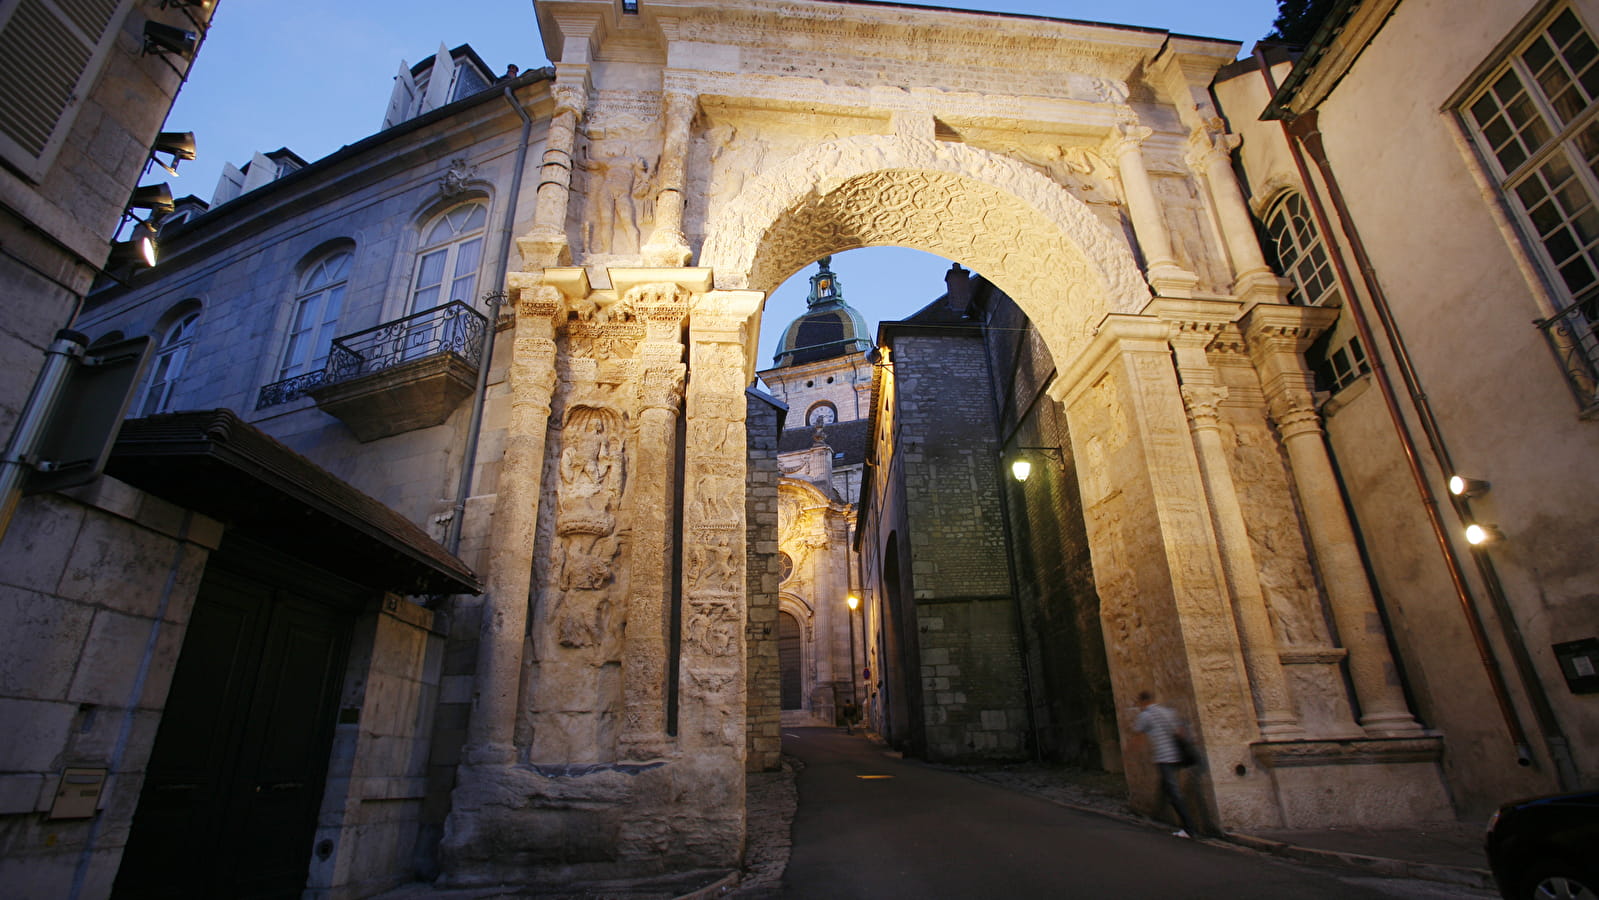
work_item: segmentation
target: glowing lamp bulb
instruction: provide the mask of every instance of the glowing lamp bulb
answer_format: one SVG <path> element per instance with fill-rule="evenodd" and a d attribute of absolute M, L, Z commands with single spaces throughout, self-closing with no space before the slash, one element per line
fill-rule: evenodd
<path fill-rule="evenodd" d="M 1019 482 L 1024 482 L 1028 479 L 1032 467 L 1030 461 L 1023 459 L 1017 459 L 1011 465 L 1011 471 L 1014 478 Z"/>

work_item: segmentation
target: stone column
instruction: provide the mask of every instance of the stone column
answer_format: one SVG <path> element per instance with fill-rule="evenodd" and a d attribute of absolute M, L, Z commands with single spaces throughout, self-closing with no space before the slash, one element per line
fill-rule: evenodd
<path fill-rule="evenodd" d="M 554 286 L 534 282 L 518 289 L 516 327 L 508 376 L 511 404 L 504 456 L 500 473 L 491 535 L 473 704 L 463 760 L 469 765 L 508 764 L 515 760 L 514 736 L 528 612 L 536 523 L 540 503 L 546 438 L 556 377 L 556 317 L 564 307 L 560 293 Z"/>
<path fill-rule="evenodd" d="M 517 240 L 525 265 L 529 270 L 570 265 L 571 254 L 566 224 L 577 130 L 587 106 L 587 68 L 583 67 L 572 74 L 562 71 L 551 91 L 556 105 L 549 122 L 536 197 L 534 222 L 530 232 Z"/>
<path fill-rule="evenodd" d="M 1272 783 L 1256 774 L 1252 748 L 1261 738 L 1212 518 L 1204 500 L 1205 488 L 1172 359 L 1169 324 L 1154 316 L 1107 315 L 1086 348 L 1058 376 L 1048 391 L 1064 405 L 1075 459 L 1112 683 L 1120 708 L 1129 707 L 1140 689 L 1152 689 L 1191 720 L 1202 744 L 1206 776 L 1202 781 L 1214 802 L 1219 821 L 1231 827 L 1281 827 Z M 1128 781 L 1139 807 L 1152 810 L 1158 801 L 1158 781 L 1153 765 L 1129 762 Z M 1123 716 L 1123 729 L 1130 729 L 1132 716 Z"/>
<path fill-rule="evenodd" d="M 1150 128 L 1134 125 L 1120 125 L 1112 132 L 1112 152 L 1117 161 L 1129 212 L 1136 236 L 1144 254 L 1148 280 L 1158 295 L 1167 296 L 1189 296 L 1198 285 L 1197 275 L 1181 268 L 1175 258 L 1168 230 L 1143 159 L 1142 144 L 1153 132 Z"/>
<path fill-rule="evenodd" d="M 636 448 L 633 460 L 631 573 L 622 662 L 625 717 L 620 738 L 623 758 L 637 761 L 664 757 L 668 744 L 666 712 L 673 539 L 676 465 L 677 426 L 686 370 L 683 360 L 682 327 L 687 311 L 688 293 L 674 283 L 641 285 L 628 291 L 626 298 L 646 327 L 646 338 L 641 347 L 640 398 Z"/>
<path fill-rule="evenodd" d="M 743 780 L 747 693 L 745 634 L 746 630 L 745 487 L 746 457 L 744 392 L 751 376 L 745 345 L 750 316 L 758 310 L 763 295 L 744 291 L 713 291 L 697 296 L 690 314 L 690 375 L 684 404 L 692 432 L 721 438 L 690 441 L 686 449 L 683 522 L 684 535 L 682 637 L 680 656 L 678 739 L 691 779 L 701 782 L 697 797 L 685 800 L 683 814 L 702 816 L 707 865 L 737 864 L 743 837 Z"/>
<path fill-rule="evenodd" d="M 1349 673 L 1360 707 L 1359 725 L 1371 736 L 1409 735 L 1421 730 L 1407 707 L 1381 619 L 1329 459 L 1314 402 L 1313 379 L 1301 355 L 1312 340 L 1335 320 L 1338 310 L 1279 305 L 1256 306 L 1243 321 L 1252 360 L 1259 371 L 1271 413 L 1288 454 L 1295 487 L 1340 640 L 1347 652 Z"/>
<path fill-rule="evenodd" d="M 1212 517 L 1216 527 L 1220 553 L 1239 627 L 1244 659 L 1252 687 L 1260 730 L 1268 739 L 1302 735 L 1304 731 L 1298 722 L 1258 573 L 1257 565 L 1222 437 L 1220 406 L 1229 393 L 1206 358 L 1206 348 L 1230 319 L 1235 306 L 1229 303 L 1221 316 L 1174 321 L 1171 341 L 1182 385 L 1181 389 L 1190 424 Z"/>
<path fill-rule="evenodd" d="M 1232 166 L 1231 152 L 1240 142 L 1239 136 L 1227 133 L 1221 120 L 1215 119 L 1190 133 L 1188 164 L 1205 178 L 1232 262 L 1235 279 L 1234 293 L 1243 301 L 1282 302 L 1286 297 L 1286 287 L 1266 262 L 1259 244 L 1257 232 Z"/>
<path fill-rule="evenodd" d="M 692 121 L 698 107 L 697 98 L 692 94 L 668 90 L 663 95 L 663 119 L 664 135 L 662 152 L 656 174 L 655 228 L 642 250 L 646 266 L 685 266 L 690 259 L 691 251 L 682 230 L 686 165 Z"/>

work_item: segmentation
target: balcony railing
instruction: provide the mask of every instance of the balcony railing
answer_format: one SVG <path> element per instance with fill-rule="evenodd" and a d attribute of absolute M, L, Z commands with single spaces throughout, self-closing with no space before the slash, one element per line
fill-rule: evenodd
<path fill-rule="evenodd" d="M 318 388 L 340 384 L 412 363 L 452 354 L 475 367 L 481 359 L 488 322 L 487 318 L 460 300 L 334 339 L 325 369 L 266 385 L 260 390 L 257 409 L 295 400 Z"/>
<path fill-rule="evenodd" d="M 1585 415 L 1599 414 L 1599 299 L 1589 298 L 1567 307 L 1549 318 L 1536 322 L 1553 350 Z"/>

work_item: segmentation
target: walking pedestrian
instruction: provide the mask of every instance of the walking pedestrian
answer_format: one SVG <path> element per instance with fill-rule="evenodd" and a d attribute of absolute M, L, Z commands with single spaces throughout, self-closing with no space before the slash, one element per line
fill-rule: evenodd
<path fill-rule="evenodd" d="M 1172 835 L 1188 839 L 1197 833 L 1181 789 L 1180 770 L 1193 763 L 1192 759 L 1184 760 L 1183 744 L 1188 740 L 1182 719 L 1170 708 L 1156 703 L 1152 693 L 1146 690 L 1139 693 L 1137 700 L 1140 711 L 1133 724 L 1133 730 L 1148 740 L 1152 759 L 1160 774 L 1163 797 L 1174 809 L 1182 826 Z"/>

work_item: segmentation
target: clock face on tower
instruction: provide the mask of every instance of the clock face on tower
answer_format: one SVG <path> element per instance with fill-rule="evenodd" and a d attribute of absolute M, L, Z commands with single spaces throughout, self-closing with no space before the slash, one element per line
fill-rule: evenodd
<path fill-rule="evenodd" d="M 833 424 L 836 420 L 836 412 L 830 405 L 820 405 L 810 411 L 808 419 L 808 424 L 812 426 L 819 426 Z"/>

